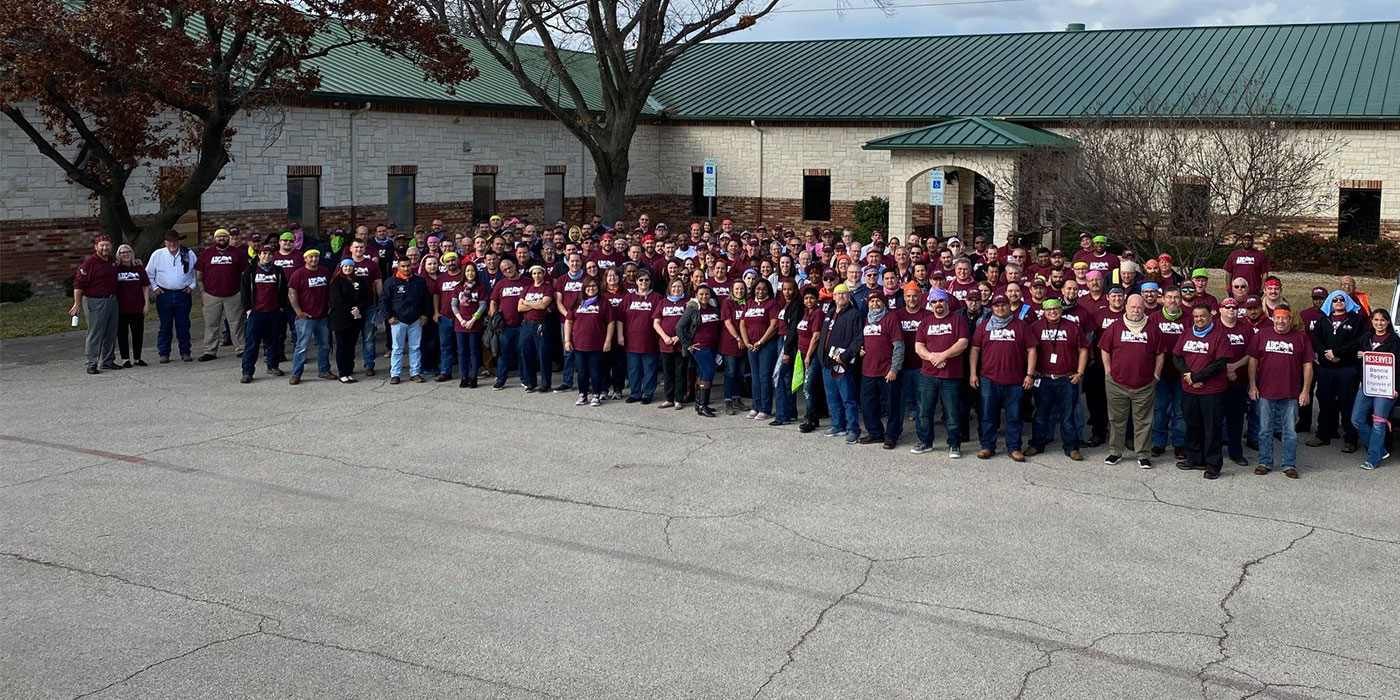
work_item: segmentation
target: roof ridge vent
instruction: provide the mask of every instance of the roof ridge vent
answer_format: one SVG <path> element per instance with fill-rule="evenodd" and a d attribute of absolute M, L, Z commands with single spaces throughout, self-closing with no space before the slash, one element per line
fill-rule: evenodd
<path fill-rule="evenodd" d="M 1065 32 L 1082 32 L 1086 30 L 1085 23 L 1074 22 L 1076 23 L 1070 23 L 1066 25 Z"/>

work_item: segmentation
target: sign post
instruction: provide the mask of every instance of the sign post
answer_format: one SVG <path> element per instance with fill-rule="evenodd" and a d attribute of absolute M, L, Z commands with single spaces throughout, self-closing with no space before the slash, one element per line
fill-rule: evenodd
<path fill-rule="evenodd" d="M 1363 352 L 1363 386 L 1365 396 L 1389 398 L 1395 390 L 1395 355 L 1390 353 L 1372 352 Z"/>
<path fill-rule="evenodd" d="M 712 221 L 714 213 L 714 199 L 717 195 L 716 159 L 712 158 L 705 158 L 703 165 L 703 196 L 707 198 L 708 219 Z"/>
<path fill-rule="evenodd" d="M 930 180 L 929 201 L 933 222 L 933 229 L 935 236 L 941 234 L 942 214 L 942 209 L 944 205 L 944 182 L 945 174 L 943 170 L 930 170 L 929 175 Z"/>

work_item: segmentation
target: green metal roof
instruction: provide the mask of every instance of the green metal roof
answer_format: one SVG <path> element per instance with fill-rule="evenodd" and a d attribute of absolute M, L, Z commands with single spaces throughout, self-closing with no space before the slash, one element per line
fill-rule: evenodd
<path fill-rule="evenodd" d="M 848 120 L 935 120 L 966 116 L 1000 117 L 1021 120 L 1058 120 L 1091 114 L 1126 117 L 1142 114 L 1144 91 L 1152 94 L 1156 113 L 1192 111 L 1190 99 L 1203 93 L 1238 96 L 1249 83 L 1299 118 L 1337 120 L 1400 120 L 1400 22 L 1108 30 L 959 36 L 776 42 L 713 42 L 697 46 L 669 71 L 651 96 L 682 119 Z M 1215 113 L 1239 112 L 1239 104 L 1224 104 Z"/>
<path fill-rule="evenodd" d="M 889 150 L 918 149 L 952 151 L 987 150 L 1020 150 L 1035 147 L 1067 147 L 1075 145 L 1074 141 L 1044 130 L 995 119 L 967 117 L 902 132 L 868 142 L 862 147 L 867 150 Z"/>

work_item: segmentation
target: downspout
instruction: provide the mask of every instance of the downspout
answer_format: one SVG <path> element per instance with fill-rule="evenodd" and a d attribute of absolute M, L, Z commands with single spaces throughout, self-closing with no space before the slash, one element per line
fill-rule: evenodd
<path fill-rule="evenodd" d="M 763 224 L 763 212 L 764 198 L 763 193 L 764 169 L 764 130 L 756 126 L 756 120 L 750 120 L 750 126 L 759 133 L 758 160 L 758 171 L 757 220 L 753 223 L 758 224 Z"/>
<path fill-rule="evenodd" d="M 355 136 L 355 117 L 371 109 L 371 102 L 366 102 L 363 107 L 352 111 L 348 114 L 349 124 L 350 174 L 350 216 L 349 233 L 353 238 L 357 223 L 357 189 L 356 185 L 358 173 L 357 166 L 357 152 Z"/>

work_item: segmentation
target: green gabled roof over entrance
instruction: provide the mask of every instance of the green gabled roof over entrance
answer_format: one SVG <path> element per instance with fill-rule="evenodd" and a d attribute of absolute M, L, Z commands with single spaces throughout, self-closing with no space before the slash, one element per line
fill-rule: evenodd
<path fill-rule="evenodd" d="M 954 151 L 985 150 L 1020 150 L 1035 147 L 1073 147 L 1074 141 L 1044 130 L 1001 120 L 976 117 L 966 117 L 902 132 L 867 142 L 862 148 L 869 150 L 893 150 L 912 149 Z"/>

